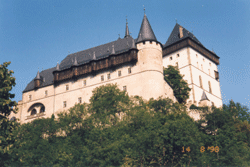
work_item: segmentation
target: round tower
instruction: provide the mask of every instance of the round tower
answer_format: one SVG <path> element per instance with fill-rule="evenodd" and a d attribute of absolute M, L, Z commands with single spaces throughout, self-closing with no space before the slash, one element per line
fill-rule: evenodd
<path fill-rule="evenodd" d="M 160 96 L 165 96 L 165 83 L 163 75 L 162 49 L 160 42 L 158 42 L 156 38 L 148 20 L 145 14 L 144 15 L 144 16 L 138 36 L 136 43 L 137 49 L 139 50 L 138 53 L 138 62 L 137 64 L 141 72 L 141 85 L 143 88 L 142 96 L 147 99 L 152 98 L 150 97 L 157 98 Z"/>

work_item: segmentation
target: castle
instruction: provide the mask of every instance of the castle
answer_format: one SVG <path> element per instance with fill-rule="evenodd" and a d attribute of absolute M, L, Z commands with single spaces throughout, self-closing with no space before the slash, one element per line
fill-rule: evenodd
<path fill-rule="evenodd" d="M 121 90 L 127 91 L 129 95 L 138 95 L 147 100 L 151 98 L 168 97 L 175 101 L 177 101 L 170 86 L 165 82 L 163 74 L 163 67 L 170 65 L 177 66 L 181 74 L 183 74 L 186 81 L 191 89 L 190 95 L 187 101 L 190 104 L 194 104 L 198 106 L 205 105 L 213 105 L 217 107 L 222 107 L 222 102 L 218 70 L 216 65 L 219 65 L 219 57 L 213 52 L 204 47 L 198 39 L 194 35 L 177 23 L 176 24 L 168 39 L 164 45 L 158 42 L 145 13 L 137 39 L 133 39 L 130 35 L 127 21 L 126 23 L 125 36 L 112 42 L 95 47 L 75 53 L 69 55 L 53 68 L 47 69 L 37 73 L 33 80 L 27 85 L 22 95 L 22 100 L 18 102 L 18 106 L 19 110 L 17 114 L 11 114 L 10 117 L 19 118 L 21 123 L 29 122 L 37 118 L 48 117 L 52 115 L 68 109 L 78 103 L 88 102 L 92 94 L 92 90 L 97 87 L 110 83 L 116 83 Z"/>

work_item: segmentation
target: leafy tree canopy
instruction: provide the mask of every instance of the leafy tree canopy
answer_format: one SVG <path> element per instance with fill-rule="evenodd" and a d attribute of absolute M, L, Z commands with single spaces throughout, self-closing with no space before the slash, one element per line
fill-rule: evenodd
<path fill-rule="evenodd" d="M 169 65 L 168 68 L 164 68 L 164 78 L 165 80 L 173 90 L 175 96 L 179 103 L 186 103 L 186 101 L 189 97 L 189 93 L 191 90 L 188 86 L 187 82 L 183 79 L 183 75 L 181 75 L 177 67 Z"/>

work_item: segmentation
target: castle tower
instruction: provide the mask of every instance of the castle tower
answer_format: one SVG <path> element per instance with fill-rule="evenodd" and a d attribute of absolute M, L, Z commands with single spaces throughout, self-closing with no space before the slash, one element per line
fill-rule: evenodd
<path fill-rule="evenodd" d="M 187 101 L 190 105 L 193 104 L 198 105 L 196 106 L 204 105 L 205 102 L 208 103 L 208 98 L 210 104 L 218 107 L 222 107 L 222 102 L 218 70 L 217 66 L 219 65 L 219 58 L 214 52 L 209 50 L 203 46 L 199 40 L 190 32 L 177 23 L 174 28 L 167 41 L 163 47 L 163 66 L 167 67 L 168 65 L 177 66 L 181 74 L 184 75 L 184 80 L 186 80 L 191 90 L 189 97 Z M 202 97 L 206 97 L 206 101 Z"/>
<path fill-rule="evenodd" d="M 153 31 L 149 22 L 146 16 L 146 14 L 144 14 L 143 20 L 141 26 L 136 43 L 137 49 L 139 50 L 138 53 L 138 61 L 137 65 L 139 66 L 141 73 L 142 78 L 140 83 L 144 90 L 143 89 L 141 94 L 144 98 L 148 99 L 152 97 L 154 98 L 158 98 L 160 96 L 174 98 L 173 96 L 173 92 L 171 92 L 172 89 L 169 86 L 164 80 L 163 74 L 162 53 L 162 46 L 160 42 L 158 42 Z M 167 90 L 170 90 L 170 94 Z"/>

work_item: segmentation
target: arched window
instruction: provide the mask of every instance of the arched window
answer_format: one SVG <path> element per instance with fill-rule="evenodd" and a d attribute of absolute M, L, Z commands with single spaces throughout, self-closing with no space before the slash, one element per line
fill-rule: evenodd
<path fill-rule="evenodd" d="M 45 112 L 45 107 L 43 105 L 40 110 L 40 114 L 41 113 Z"/>
<path fill-rule="evenodd" d="M 37 113 L 36 109 L 34 109 L 31 111 L 31 115 L 35 115 Z"/>

